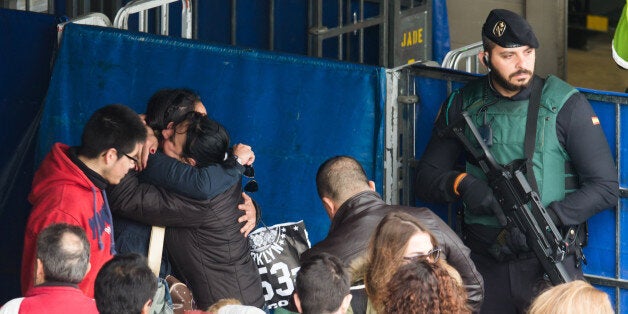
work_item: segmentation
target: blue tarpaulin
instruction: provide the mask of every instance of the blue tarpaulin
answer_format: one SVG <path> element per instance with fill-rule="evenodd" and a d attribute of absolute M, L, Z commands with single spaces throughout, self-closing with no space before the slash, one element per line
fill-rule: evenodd
<path fill-rule="evenodd" d="M 19 273 L 22 251 L 25 224 L 30 208 L 27 199 L 33 175 L 35 138 L 38 118 L 50 77 L 52 64 L 52 57 L 56 41 L 56 16 L 11 10 L 0 9 L 0 42 L 2 46 L 0 50 L 0 116 L 2 120 L 0 127 L 0 145 L 3 149 L 0 159 L 0 241 L 0 298 L 0 304 L 20 294 L 19 283 Z"/>
<path fill-rule="evenodd" d="M 385 73 L 381 68 L 296 56 L 197 43 L 192 41 L 91 26 L 68 25 L 65 29 L 55 66 L 41 124 L 37 160 L 41 160 L 53 143 L 58 141 L 78 145 L 83 125 L 95 109 L 111 103 L 123 103 L 142 113 L 150 96 L 160 88 L 189 87 L 200 94 L 210 116 L 221 122 L 230 131 L 233 143 L 242 142 L 252 145 L 256 155 L 255 174 L 261 189 L 252 195 L 261 206 L 265 223 L 270 224 L 304 219 L 313 244 L 324 237 L 329 225 L 329 220 L 318 198 L 314 181 L 317 168 L 326 158 L 342 154 L 354 156 L 363 164 L 371 177 L 381 186 L 383 117 Z"/>

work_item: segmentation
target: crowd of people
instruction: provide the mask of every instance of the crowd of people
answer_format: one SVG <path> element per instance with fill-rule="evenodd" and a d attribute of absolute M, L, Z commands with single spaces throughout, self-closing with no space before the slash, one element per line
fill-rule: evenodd
<path fill-rule="evenodd" d="M 415 191 L 419 199 L 429 202 L 463 202 L 461 236 L 428 208 L 385 204 L 359 162 L 351 156 L 334 156 L 321 163 L 315 178 L 319 197 L 332 223 L 327 237 L 302 254 L 291 304 L 274 312 L 318 313 L 614 313 L 608 296 L 584 281 L 582 247 L 586 242 L 586 219 L 617 202 L 619 189 L 615 165 L 599 122 L 587 100 L 574 88 L 552 75 L 544 79 L 534 75 L 535 54 L 539 43 L 530 25 L 520 16 L 506 9 L 491 10 L 481 31 L 484 48 L 479 60 L 490 69 L 489 74 L 452 93 L 442 106 L 429 143 L 417 167 Z M 143 116 L 122 105 L 108 105 L 95 111 L 84 126 L 79 147 L 56 143 L 36 172 L 29 200 L 33 207 L 27 223 L 21 276 L 23 297 L 9 301 L 0 308 L 0 313 L 137 313 L 170 313 L 182 309 L 173 303 L 166 277 L 173 276 L 190 288 L 195 304 L 186 313 L 267 313 L 259 272 L 250 254 L 247 235 L 257 224 L 260 214 L 254 200 L 242 191 L 242 176 L 251 170 L 256 157 L 250 145 L 231 145 L 228 130 L 208 116 L 199 96 L 187 89 L 163 89 L 152 95 Z M 563 263 L 571 281 L 553 286 L 533 250 L 527 244 L 525 231 L 505 222 L 503 205 L 474 157 L 464 153 L 463 143 L 451 132 L 465 112 L 481 131 L 484 143 L 501 165 L 523 159 L 525 176 L 561 234 L 568 234 L 569 248 Z M 164 253 L 155 257 L 149 253 L 154 242 L 151 225 L 166 226 L 164 241 L 155 243 Z M 147 261 L 157 257 L 158 269 L 151 269 Z"/>

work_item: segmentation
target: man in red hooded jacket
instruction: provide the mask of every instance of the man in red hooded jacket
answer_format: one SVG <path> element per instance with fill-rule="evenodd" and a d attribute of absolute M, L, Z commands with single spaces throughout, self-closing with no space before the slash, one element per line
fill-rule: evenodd
<path fill-rule="evenodd" d="M 48 225 L 61 222 L 79 226 L 85 230 L 91 246 L 90 258 L 91 268 L 78 287 L 89 297 L 93 297 L 95 278 L 102 265 L 115 254 L 115 248 L 111 215 L 105 191 L 108 184 L 117 184 L 127 174 L 128 170 L 135 167 L 141 145 L 145 142 L 147 134 L 144 124 L 133 110 L 123 105 L 109 105 L 97 110 L 85 125 L 80 146 L 73 147 L 60 143 L 54 144 L 51 151 L 45 158 L 35 174 L 29 200 L 33 207 L 26 226 L 21 274 L 22 292 L 24 293 L 34 285 L 34 270 L 37 235 Z"/>

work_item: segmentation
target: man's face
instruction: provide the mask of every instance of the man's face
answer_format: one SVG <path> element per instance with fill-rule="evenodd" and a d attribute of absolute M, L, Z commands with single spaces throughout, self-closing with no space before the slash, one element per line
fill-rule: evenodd
<path fill-rule="evenodd" d="M 170 157 L 178 160 L 182 160 L 183 149 L 185 145 L 187 138 L 187 125 L 180 125 L 173 129 L 169 129 L 165 130 L 163 143 L 162 147 L 163 151 L 166 155 Z"/>
<path fill-rule="evenodd" d="M 506 48 L 496 45 L 489 54 L 491 69 L 491 77 L 493 81 L 495 89 L 503 95 L 509 97 L 515 95 L 524 88 L 528 86 L 531 81 L 534 72 L 535 60 L 535 49 L 528 46 L 524 46 L 515 48 Z"/>
<path fill-rule="evenodd" d="M 138 160 L 139 156 L 139 152 L 143 144 L 144 143 L 137 143 L 134 150 L 131 153 L 123 154 L 116 159 L 107 169 L 103 171 L 102 176 L 107 180 L 109 184 L 118 184 L 122 180 L 129 170 L 135 168 L 136 164 L 136 160 Z"/>

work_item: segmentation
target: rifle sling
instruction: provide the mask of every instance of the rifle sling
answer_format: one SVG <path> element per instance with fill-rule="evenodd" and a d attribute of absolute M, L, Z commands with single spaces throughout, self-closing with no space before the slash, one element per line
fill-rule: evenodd
<path fill-rule="evenodd" d="M 529 101 L 529 105 L 527 115 L 524 144 L 524 156 L 526 160 L 526 177 L 532 189 L 537 193 L 539 193 L 537 182 L 535 178 L 533 167 L 533 157 L 535 145 L 538 115 L 540 104 L 541 93 L 545 80 L 534 76 L 531 83 L 531 93 Z"/>

